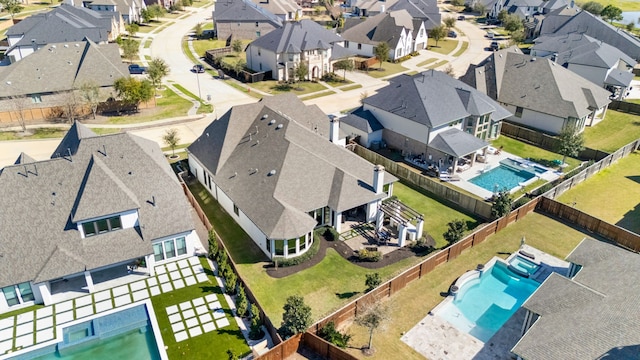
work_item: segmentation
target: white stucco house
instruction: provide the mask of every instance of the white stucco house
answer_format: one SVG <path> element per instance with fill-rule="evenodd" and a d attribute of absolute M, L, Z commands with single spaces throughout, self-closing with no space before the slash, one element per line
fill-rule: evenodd
<path fill-rule="evenodd" d="M 126 133 L 99 136 L 79 123 L 75 123 L 63 139 L 49 160 L 36 161 L 23 153 L 13 166 L 5 166 L 0 174 L 0 202 L 4 210 L 0 215 L 0 256 L 0 313 L 36 304 L 50 305 L 61 290 L 67 291 L 70 283 L 82 283 L 79 292 L 92 293 L 101 275 L 94 280 L 94 275 L 115 270 L 126 275 L 128 266 L 138 265 L 137 272 L 153 275 L 154 265 L 190 256 L 202 247 L 190 214 L 192 210 L 175 175 L 155 142 Z"/>

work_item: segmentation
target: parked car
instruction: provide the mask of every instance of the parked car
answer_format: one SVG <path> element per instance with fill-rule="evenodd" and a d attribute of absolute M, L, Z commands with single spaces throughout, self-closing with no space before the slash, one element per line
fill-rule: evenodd
<path fill-rule="evenodd" d="M 447 36 L 451 38 L 457 38 L 457 33 L 454 31 L 452 30 L 448 32 Z"/>
<path fill-rule="evenodd" d="M 489 19 L 487 20 L 486 21 L 486 25 L 500 25 L 501 23 L 502 22 L 498 19 Z"/>
<path fill-rule="evenodd" d="M 128 67 L 130 75 L 131 74 L 146 74 L 147 70 L 147 68 L 139 65 L 137 64 L 130 64 Z"/>
<path fill-rule="evenodd" d="M 496 41 L 492 41 L 490 47 L 490 48 L 492 51 L 496 51 L 499 50 L 499 43 Z"/>
<path fill-rule="evenodd" d="M 204 73 L 205 71 L 205 69 L 203 65 L 199 64 L 193 66 L 192 71 L 196 73 Z"/>
<path fill-rule="evenodd" d="M 486 37 L 490 39 L 494 39 L 495 37 L 495 33 L 491 31 L 488 31 L 486 35 Z"/>
<path fill-rule="evenodd" d="M 461 15 L 456 19 L 462 21 L 466 20 L 465 16 L 463 15 Z"/>

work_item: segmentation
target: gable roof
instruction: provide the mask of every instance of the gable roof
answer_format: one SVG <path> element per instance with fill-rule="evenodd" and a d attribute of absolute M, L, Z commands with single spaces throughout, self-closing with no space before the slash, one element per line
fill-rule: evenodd
<path fill-rule="evenodd" d="M 341 32 L 341 36 L 346 40 L 360 43 L 376 45 L 381 42 L 385 42 L 389 45 L 391 49 L 395 49 L 400 39 L 400 34 L 405 30 L 411 37 L 413 34 L 414 26 L 412 16 L 405 10 L 400 10 L 396 11 L 390 11 L 360 20 L 360 18 L 354 18 L 358 23 Z"/>
<path fill-rule="evenodd" d="M 497 52 L 491 55 L 477 67 L 470 67 L 467 72 L 461 79 L 467 83 L 474 86 L 499 102 L 536 111 L 565 119 L 569 117 L 581 118 L 602 107 L 609 103 L 610 92 L 546 58 L 541 59 L 522 54 L 517 48 L 509 48 Z"/>
<path fill-rule="evenodd" d="M 413 76 L 403 75 L 390 79 L 390 84 L 381 89 L 375 94 L 364 99 L 364 103 L 429 127 L 434 128 L 465 118 L 471 115 L 483 115 L 491 112 L 491 119 L 497 121 L 509 117 L 511 114 L 497 103 L 486 95 L 466 84 L 440 71 L 430 70 Z"/>
<path fill-rule="evenodd" d="M 252 0 L 256 5 L 268 11 L 273 14 L 284 17 L 288 19 L 290 18 L 289 15 L 291 13 L 295 14 L 296 12 L 301 11 L 301 7 L 293 0 Z"/>
<path fill-rule="evenodd" d="M 374 193 L 372 186 L 374 165 L 343 148 L 329 142 L 329 118 L 316 106 L 306 106 L 293 94 L 265 97 L 258 103 L 233 107 L 219 119 L 212 122 L 195 142 L 187 148 L 189 153 L 208 170 L 216 184 L 268 238 L 287 239 L 299 237 L 311 231 L 317 222 L 308 215 L 309 211 L 328 206 L 339 212 L 376 200 L 383 195 Z M 389 174 L 385 174 L 385 184 L 398 180 Z"/>
<path fill-rule="evenodd" d="M 31 157 L 27 154 L 23 152 L 21 152 L 19 156 L 14 163 L 14 165 L 22 165 L 35 162 L 36 160 Z"/>
<path fill-rule="evenodd" d="M 82 137 L 72 156 L 61 156 L 46 160 L 4 167 L 0 175 L 0 205 L 4 210 L 0 215 L 0 252 L 3 256 L 0 266 L 0 287 L 27 281 L 40 282 L 152 254 L 151 240 L 187 233 L 195 228 L 189 215 L 191 209 L 176 178 L 157 143 L 126 133 L 101 136 Z M 82 239 L 74 221 L 87 217 L 111 215 L 127 208 L 137 209 L 139 225 Z M 80 134 L 85 132 L 84 126 L 76 124 Z"/>
<path fill-rule="evenodd" d="M 632 67 L 636 64 L 636 61 L 618 49 L 608 44 L 587 35 L 575 33 L 570 34 L 557 34 L 543 35 L 536 39 L 532 50 L 549 52 L 557 54 L 555 61 L 563 65 L 570 64 L 578 64 L 596 67 L 609 68 L 616 67 L 620 59 Z"/>
<path fill-rule="evenodd" d="M 457 157 L 463 157 L 469 154 L 486 147 L 489 146 L 489 143 L 472 135 L 458 129 L 452 128 L 439 133 L 435 136 L 433 140 L 429 143 L 429 147 L 440 151 L 446 154 L 453 155 Z"/>
<path fill-rule="evenodd" d="M 320 49 L 324 49 L 325 44 L 333 44 L 344 40 L 341 37 L 330 31 L 313 21 L 304 19 L 298 22 L 287 22 L 283 27 L 274 30 L 260 37 L 248 45 L 258 47 L 278 53 L 291 52 L 297 53 L 301 51 Z"/>
<path fill-rule="evenodd" d="M 4 71 L 0 72 L 0 81 L 3 85 L 0 89 L 0 97 L 51 92 L 67 91 L 78 87 L 87 82 L 92 82 L 100 87 L 111 87 L 116 79 L 128 76 L 127 65 L 123 63 L 120 57 L 119 46 L 115 43 L 98 45 L 90 41 L 77 42 L 50 44 L 17 62 L 5 67 Z"/>
<path fill-rule="evenodd" d="M 640 322 L 637 315 L 640 310 L 640 304 L 637 300 L 640 295 L 640 285 L 637 281 L 637 275 L 640 270 L 640 255 L 613 245 L 591 239 L 584 239 L 566 259 L 571 262 L 583 266 L 572 280 L 553 273 L 522 306 L 540 316 L 511 351 L 525 359 L 595 359 L 612 357 L 623 359 L 637 358 L 640 339 Z"/>
<path fill-rule="evenodd" d="M 436 0 L 399 0 L 396 2 L 388 5 L 388 10 L 392 11 L 403 10 L 408 11 L 412 18 L 421 20 L 425 23 L 425 28 L 429 30 L 441 24 L 441 18 L 440 9 L 438 8 Z"/>
<path fill-rule="evenodd" d="M 233 21 L 248 22 L 267 22 L 272 24 L 276 27 L 281 27 L 283 24 L 282 20 L 277 16 L 265 9 L 255 4 L 250 0 L 224 0 L 215 2 L 213 16 L 215 22 L 229 22 Z"/>
<path fill-rule="evenodd" d="M 362 131 L 369 134 L 370 133 L 384 129 L 384 128 L 372 113 L 368 110 L 366 110 L 361 106 L 340 119 L 339 118 L 340 122 L 346 124 Z"/>

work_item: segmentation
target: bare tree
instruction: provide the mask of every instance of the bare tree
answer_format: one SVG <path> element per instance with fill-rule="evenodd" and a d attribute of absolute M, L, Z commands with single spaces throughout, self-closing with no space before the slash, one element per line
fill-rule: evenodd
<path fill-rule="evenodd" d="M 448 75 L 455 78 L 455 71 L 452 65 L 450 64 L 449 64 L 444 68 L 443 72 Z"/>
<path fill-rule="evenodd" d="M 365 352 L 372 355 L 374 351 L 372 345 L 373 334 L 375 330 L 383 330 L 391 318 L 389 309 L 385 304 L 374 302 L 365 304 L 358 311 L 358 315 L 355 320 L 356 324 L 365 327 L 369 330 L 369 341 L 367 346 Z"/>
<path fill-rule="evenodd" d="M 26 95 L 18 95 L 10 97 L 11 107 L 13 111 L 14 111 L 16 115 L 16 119 L 21 127 L 24 134 L 27 132 L 25 119 L 26 115 L 26 111 L 28 108 L 28 101 Z"/>
<path fill-rule="evenodd" d="M 97 109 L 100 102 L 100 97 L 98 84 L 93 81 L 89 81 L 81 85 L 80 90 L 81 95 L 82 99 L 90 108 L 94 119 L 96 119 Z"/>
<path fill-rule="evenodd" d="M 72 89 L 63 95 L 63 104 L 65 116 L 69 123 L 73 123 L 78 114 L 79 103 L 77 97 L 76 90 Z"/>

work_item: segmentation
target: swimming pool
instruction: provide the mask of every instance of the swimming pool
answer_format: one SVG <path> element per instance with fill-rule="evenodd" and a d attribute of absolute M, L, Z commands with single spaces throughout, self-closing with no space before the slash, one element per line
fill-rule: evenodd
<path fill-rule="evenodd" d="M 537 281 L 522 277 L 508 269 L 508 265 L 501 260 L 496 260 L 493 266 L 486 269 L 481 276 L 468 280 L 462 284 L 454 300 L 443 304 L 434 310 L 435 314 L 447 321 L 459 330 L 469 334 L 483 342 L 487 342 L 521 306 L 540 285 Z"/>
<path fill-rule="evenodd" d="M 511 167 L 502 164 L 499 166 L 468 180 L 472 183 L 476 185 L 492 192 L 497 192 L 505 189 L 509 191 L 518 186 L 520 183 L 525 182 L 535 177 L 535 175 L 531 172 L 523 170 L 517 170 Z"/>
<path fill-rule="evenodd" d="M 524 258 L 519 256 L 515 256 L 509 261 L 509 265 L 513 266 L 517 270 L 527 274 L 532 275 L 537 271 L 540 266 L 539 265 Z"/>

